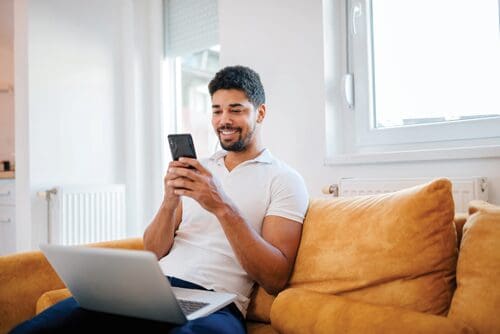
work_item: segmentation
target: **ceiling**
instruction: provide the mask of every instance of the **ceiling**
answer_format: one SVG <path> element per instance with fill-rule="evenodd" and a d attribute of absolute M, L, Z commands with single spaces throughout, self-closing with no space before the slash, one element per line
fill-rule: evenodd
<path fill-rule="evenodd" d="M 14 22 L 13 17 L 13 0 L 0 0 L 0 46 L 6 46 L 11 49 L 13 48 Z"/>

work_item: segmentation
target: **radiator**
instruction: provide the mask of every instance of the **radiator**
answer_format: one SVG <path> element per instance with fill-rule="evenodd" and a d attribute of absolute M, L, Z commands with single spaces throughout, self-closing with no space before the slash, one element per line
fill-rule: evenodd
<path fill-rule="evenodd" d="M 125 185 L 115 185 L 89 186 L 70 186 L 58 187 L 45 192 L 48 203 L 48 242 L 53 244 L 72 245 L 103 241 L 124 238 L 126 234 L 125 197 Z"/>
<path fill-rule="evenodd" d="M 431 181 L 434 178 L 413 178 L 393 179 L 395 178 L 379 179 L 351 178 L 341 178 L 338 183 L 328 187 L 323 192 L 342 197 L 376 194 L 392 192 Z M 472 200 L 478 199 L 488 201 L 488 196 L 487 179 L 484 177 L 462 177 L 460 178 L 449 178 L 452 183 L 452 189 L 456 212 L 467 212 L 468 203 Z"/>

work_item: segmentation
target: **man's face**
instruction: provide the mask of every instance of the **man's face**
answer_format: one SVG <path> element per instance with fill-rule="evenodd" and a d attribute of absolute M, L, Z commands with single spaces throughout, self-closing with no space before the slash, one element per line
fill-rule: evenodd
<path fill-rule="evenodd" d="M 240 152 L 246 150 L 247 146 L 254 141 L 254 133 L 256 126 L 256 120 L 258 116 L 254 106 L 248 99 L 243 91 L 232 89 L 220 89 L 215 92 L 212 97 L 212 125 L 220 141 L 222 148 L 228 151 Z"/>

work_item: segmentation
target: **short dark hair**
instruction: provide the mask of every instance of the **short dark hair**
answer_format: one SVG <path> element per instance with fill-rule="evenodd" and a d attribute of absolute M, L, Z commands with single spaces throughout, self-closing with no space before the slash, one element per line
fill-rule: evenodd
<path fill-rule="evenodd" d="M 247 67 L 238 65 L 236 66 L 229 66 L 224 68 L 217 72 L 214 78 L 210 82 L 208 86 L 211 97 L 217 90 L 224 89 L 235 89 L 243 91 L 246 95 L 248 99 L 254 106 L 256 108 L 265 102 L 265 92 L 258 73 Z"/>

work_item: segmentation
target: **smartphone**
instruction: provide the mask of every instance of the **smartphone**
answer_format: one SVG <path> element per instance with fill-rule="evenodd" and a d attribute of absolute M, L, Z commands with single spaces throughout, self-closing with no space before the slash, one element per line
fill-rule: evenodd
<path fill-rule="evenodd" d="M 178 161 L 180 157 L 194 158 L 195 159 L 197 158 L 193 141 L 191 134 L 168 134 L 168 140 L 173 160 Z"/>

